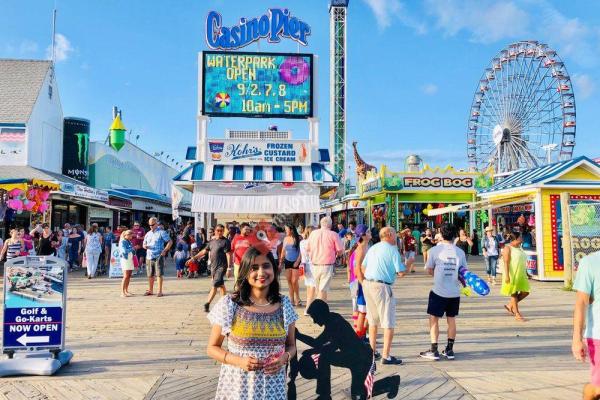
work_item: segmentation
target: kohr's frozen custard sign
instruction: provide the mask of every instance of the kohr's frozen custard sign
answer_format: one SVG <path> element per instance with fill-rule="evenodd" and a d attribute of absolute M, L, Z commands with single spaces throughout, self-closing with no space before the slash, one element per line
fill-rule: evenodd
<path fill-rule="evenodd" d="M 256 18 L 240 18 L 239 24 L 229 27 L 223 26 L 222 17 L 217 11 L 210 11 L 207 17 L 206 32 L 206 39 L 208 46 L 212 49 L 232 50 L 241 48 L 261 39 L 265 38 L 271 43 L 276 43 L 280 42 L 281 38 L 287 38 L 297 42 L 305 46 L 307 45 L 307 37 L 311 34 L 311 29 L 309 25 L 297 18 L 292 16 L 288 9 L 283 9 L 271 8 L 263 16 Z"/>
<path fill-rule="evenodd" d="M 233 164 L 251 164 L 255 165 L 262 164 L 268 165 L 273 164 L 309 164 L 310 162 L 308 141 L 297 141 L 275 142 L 271 141 L 263 142 L 220 140 L 208 141 L 209 160 L 216 163 Z"/>

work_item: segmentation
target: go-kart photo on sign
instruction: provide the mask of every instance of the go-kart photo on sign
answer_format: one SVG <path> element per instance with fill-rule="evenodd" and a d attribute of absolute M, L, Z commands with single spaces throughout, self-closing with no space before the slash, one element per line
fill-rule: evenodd
<path fill-rule="evenodd" d="M 312 100 L 313 58 L 311 54 L 204 51 L 202 55 L 202 94 L 203 114 L 211 116 L 272 118 L 303 118 L 312 117 L 313 113 Z"/>
<path fill-rule="evenodd" d="M 6 262 L 5 267 L 4 290 L 3 350 L 50 349 L 61 349 L 63 345 L 63 337 L 65 280 L 64 267 L 56 257 L 20 257 Z"/>

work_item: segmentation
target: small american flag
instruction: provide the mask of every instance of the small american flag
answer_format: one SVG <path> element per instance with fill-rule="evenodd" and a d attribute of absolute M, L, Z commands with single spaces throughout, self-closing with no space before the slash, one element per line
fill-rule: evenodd
<path fill-rule="evenodd" d="M 318 370 L 318 363 L 320 355 L 320 354 L 316 353 L 318 354 L 312 354 L 311 357 L 312 358 L 314 363 L 315 363 L 315 366 Z"/>
<path fill-rule="evenodd" d="M 376 364 L 374 356 L 372 362 L 369 372 L 366 377 L 364 384 L 367 394 L 368 398 L 372 397 L 373 388 L 375 379 L 374 380 L 374 376 L 376 371 Z M 316 368 L 318 369 L 318 366 L 320 354 L 312 354 L 311 357 L 312 358 Z"/>
<path fill-rule="evenodd" d="M 368 398 L 372 397 L 373 388 L 374 384 L 374 377 L 376 370 L 376 366 L 375 359 L 373 358 L 371 367 L 366 377 L 364 385 L 367 392 Z"/>

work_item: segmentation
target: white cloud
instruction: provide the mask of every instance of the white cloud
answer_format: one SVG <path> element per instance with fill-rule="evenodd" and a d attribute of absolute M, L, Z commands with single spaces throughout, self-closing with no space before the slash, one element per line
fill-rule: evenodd
<path fill-rule="evenodd" d="M 4 43 L 0 48 L 0 57 L 13 58 L 31 57 L 35 57 L 38 50 L 38 46 L 37 43 L 28 39 L 25 39 L 19 42 L 12 42 Z"/>
<path fill-rule="evenodd" d="M 363 0 L 371 9 L 376 18 L 379 29 L 383 30 L 391 26 L 394 18 L 399 20 L 402 24 L 415 30 L 419 34 L 425 34 L 427 30 L 425 24 L 417 19 L 409 13 L 404 4 L 397 0 Z"/>
<path fill-rule="evenodd" d="M 563 57 L 568 57 L 581 66 L 588 67 L 596 66 L 600 61 L 600 27 L 587 24 L 578 18 L 571 18 L 563 14 L 547 0 L 516 0 L 501 2 L 490 0 L 426 0 L 425 4 L 426 12 L 433 20 L 431 24 L 448 36 L 453 36 L 463 32 L 469 36 L 471 41 L 485 44 L 501 42 L 505 45 L 512 40 L 534 39 L 546 43 Z"/>
<path fill-rule="evenodd" d="M 400 3 L 396 0 L 364 0 L 371 9 L 375 15 L 378 25 L 380 29 L 385 29 L 391 25 L 391 18 L 400 8 Z"/>
<path fill-rule="evenodd" d="M 432 83 L 427 83 L 421 87 L 421 91 L 425 94 L 428 95 L 432 95 L 436 94 L 438 90 L 438 86 Z"/>
<path fill-rule="evenodd" d="M 471 34 L 471 40 L 475 42 L 488 43 L 508 38 L 522 37 L 526 34 L 530 19 L 528 13 L 513 2 L 507 2 L 499 3 L 488 0 L 477 1 L 473 0 L 426 0 L 427 12 L 435 19 L 435 25 L 447 35 L 453 36 L 464 30 Z"/>
<path fill-rule="evenodd" d="M 577 99 L 586 99 L 590 97 L 595 91 L 595 82 L 591 79 L 589 75 L 574 73 L 572 79 L 574 84 L 575 94 Z"/>
<path fill-rule="evenodd" d="M 55 57 L 55 61 L 58 62 L 64 61 L 68 59 L 69 55 L 73 50 L 70 41 L 63 35 L 58 32 L 55 36 L 55 48 L 54 53 Z M 52 45 L 49 45 L 46 51 L 47 58 L 52 58 Z"/>
<path fill-rule="evenodd" d="M 578 64 L 588 67 L 595 66 L 598 62 L 598 46 L 600 42 L 600 29 L 597 27 L 590 27 L 577 18 L 568 18 L 550 5 L 544 1 L 541 7 L 541 19 L 538 28 L 537 35 L 547 40 L 549 45 L 557 50 L 562 57 L 572 57 Z"/>
<path fill-rule="evenodd" d="M 26 55 L 30 54 L 35 53 L 38 51 L 38 45 L 37 43 L 30 40 L 25 39 L 20 43 L 19 47 L 19 51 L 22 55 Z"/>

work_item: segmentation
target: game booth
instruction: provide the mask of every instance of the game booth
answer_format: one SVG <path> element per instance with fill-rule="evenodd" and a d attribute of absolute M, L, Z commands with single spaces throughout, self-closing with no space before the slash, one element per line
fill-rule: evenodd
<path fill-rule="evenodd" d="M 564 266 L 563 253 L 563 216 L 561 211 L 560 198 L 561 193 L 569 193 L 570 198 L 569 205 L 571 212 L 571 228 L 593 224 L 600 215 L 596 215 L 595 206 L 589 207 L 590 201 L 600 201 L 600 166 L 589 158 L 582 156 L 573 159 L 517 172 L 487 188 L 479 189 L 477 202 L 449 207 L 442 210 L 436 210 L 432 213 L 446 213 L 464 211 L 476 212 L 482 215 L 482 222 L 486 225 L 492 224 L 498 231 L 506 233 L 514 229 L 524 232 L 523 248 L 527 255 L 527 271 L 535 279 L 543 281 L 563 281 Z M 597 234 L 579 235 L 572 232 L 571 243 L 575 262 L 595 247 L 600 251 L 600 244 Z"/>
<path fill-rule="evenodd" d="M 490 186 L 493 180 L 491 173 L 467 172 L 457 170 L 450 166 L 443 168 L 432 168 L 426 165 L 415 171 L 392 172 L 384 165 L 377 171 L 369 171 L 364 179 L 359 182 L 360 197 L 367 202 L 366 219 L 370 225 L 379 227 L 390 226 L 397 230 L 407 227 L 417 227 L 421 230 L 438 227 L 445 222 L 449 222 L 461 227 L 470 232 L 477 226 L 475 213 L 466 211 L 459 211 L 455 213 L 445 213 L 437 215 L 429 214 L 434 209 L 441 209 L 453 205 L 476 201 L 476 189 Z"/>
<path fill-rule="evenodd" d="M 0 181 L 0 237 L 5 238 L 8 236 L 8 230 L 12 227 L 16 226 L 23 227 L 28 227 L 37 222 L 48 222 L 50 218 L 49 212 L 51 208 L 49 199 L 50 191 L 59 189 L 60 185 L 54 182 L 36 179 L 5 179 Z"/>
<path fill-rule="evenodd" d="M 347 227 L 350 222 L 357 224 L 365 224 L 368 219 L 365 214 L 365 209 L 367 206 L 367 202 L 360 199 L 358 194 L 345 195 L 340 199 L 327 200 L 322 202 L 320 216 L 328 215 L 332 218 L 334 226 L 339 223 L 341 223 Z"/>

